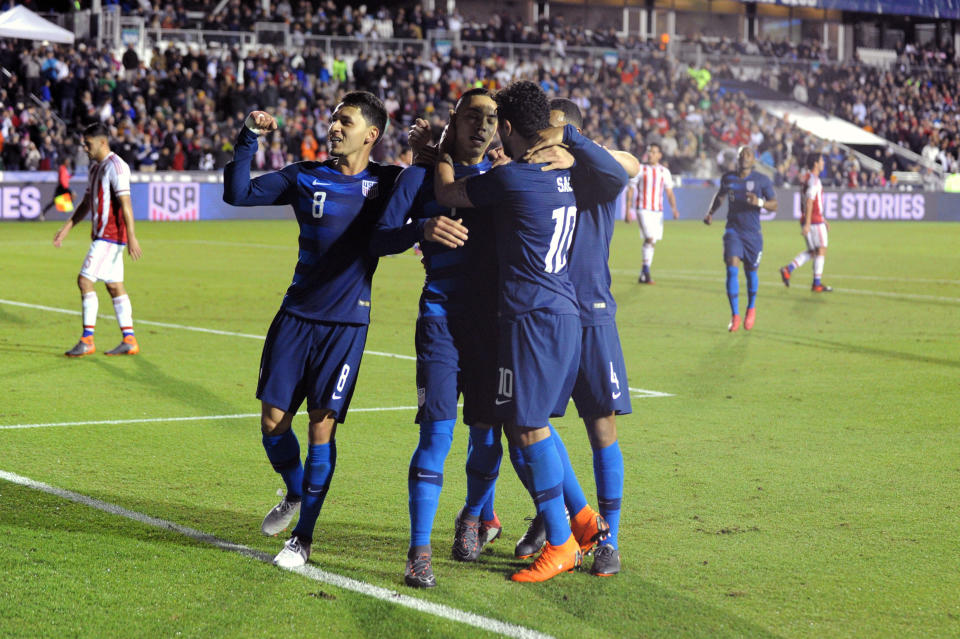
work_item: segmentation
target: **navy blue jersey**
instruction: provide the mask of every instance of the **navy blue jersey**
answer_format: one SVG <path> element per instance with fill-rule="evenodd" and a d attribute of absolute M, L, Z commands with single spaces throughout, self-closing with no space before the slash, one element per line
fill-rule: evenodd
<path fill-rule="evenodd" d="M 543 165 L 513 162 L 467 180 L 467 195 L 473 204 L 493 216 L 498 263 L 499 311 L 502 317 L 509 318 L 535 310 L 556 314 L 579 314 L 576 295 L 568 273 L 568 254 L 577 219 L 577 209 L 569 171 L 541 171 Z"/>
<path fill-rule="evenodd" d="M 727 198 L 728 208 L 726 228 L 743 233 L 761 233 L 760 216 L 760 208 L 747 202 L 746 193 L 751 192 L 764 200 L 776 198 L 771 179 L 753 170 L 746 178 L 742 178 L 735 172 L 728 172 L 722 176 L 719 194 Z"/>
<path fill-rule="evenodd" d="M 614 323 L 616 304 L 610 290 L 609 249 L 614 227 L 618 197 L 629 181 L 629 176 L 619 163 L 604 149 L 583 136 L 570 124 L 564 129 L 564 141 L 578 163 L 571 169 L 572 180 L 579 216 L 569 259 L 569 274 L 577 295 L 582 326 Z"/>
<path fill-rule="evenodd" d="M 250 180 L 249 170 L 257 145 L 257 135 L 245 127 L 238 137 L 233 160 L 224 168 L 224 201 L 235 206 L 257 206 L 287 204 L 293 207 L 300 228 L 298 260 L 292 282 L 281 304 L 287 312 L 306 319 L 359 324 L 369 324 L 372 278 L 378 259 L 368 251 L 369 237 L 401 168 L 371 163 L 361 173 L 351 176 L 344 175 L 330 162 L 298 162 Z"/>
<path fill-rule="evenodd" d="M 440 206 L 436 201 L 434 193 L 434 169 L 415 165 L 407 168 L 400 175 L 380 220 L 377 224 L 370 245 L 374 254 L 381 255 L 403 252 L 423 237 L 423 226 L 428 219 L 443 215 L 454 218 L 461 218 L 469 233 L 469 239 L 463 247 L 452 249 L 435 242 L 421 242 L 421 247 L 426 275 L 420 300 L 419 313 L 421 317 L 438 317 L 470 313 L 485 299 L 488 308 L 493 308 L 496 302 L 496 284 L 497 272 L 492 223 L 489 216 L 472 209 L 450 209 Z M 490 161 L 483 161 L 475 165 L 455 165 L 454 172 L 457 179 L 481 174 L 490 170 Z"/>

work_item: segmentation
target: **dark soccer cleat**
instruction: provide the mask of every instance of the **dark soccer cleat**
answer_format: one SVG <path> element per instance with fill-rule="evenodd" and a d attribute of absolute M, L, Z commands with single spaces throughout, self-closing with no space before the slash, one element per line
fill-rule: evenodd
<path fill-rule="evenodd" d="M 654 284 L 652 277 L 649 273 L 645 272 L 641 272 L 638 278 L 638 283 L 643 284 L 647 284 L 651 285 Z"/>
<path fill-rule="evenodd" d="M 826 285 L 822 284 L 816 284 L 812 286 L 811 291 L 814 292 L 832 292 L 832 287 Z"/>
<path fill-rule="evenodd" d="M 620 572 L 621 568 L 620 555 L 619 551 L 610 544 L 607 543 L 599 545 L 594 552 L 594 560 L 590 572 L 593 575 L 603 577 L 612 576 Z"/>
<path fill-rule="evenodd" d="M 132 335 L 124 336 L 123 341 L 118 346 L 111 350 L 106 352 L 105 355 L 111 356 L 120 355 L 137 355 L 140 351 L 136 338 Z"/>
<path fill-rule="evenodd" d="M 414 558 L 407 558 L 404 580 L 407 585 L 414 588 L 431 588 L 437 585 L 435 577 L 432 570 L 432 554 L 429 552 L 422 552 L 417 554 Z"/>
<path fill-rule="evenodd" d="M 453 558 L 459 561 L 468 562 L 476 561 L 479 556 L 482 546 L 480 539 L 480 524 L 479 517 L 473 518 L 466 514 L 465 507 L 459 511 L 455 521 L 455 537 L 452 549 Z"/>
<path fill-rule="evenodd" d="M 790 285 L 790 281 L 791 273 L 787 267 L 780 267 L 780 273 L 783 284 L 787 287 L 791 286 Z"/>
<path fill-rule="evenodd" d="M 515 557 L 519 559 L 525 559 L 530 557 L 539 552 L 546 542 L 546 534 L 544 521 L 542 515 L 538 514 L 531 520 L 527 530 L 524 534 L 518 541 L 515 548 Z"/>
<path fill-rule="evenodd" d="M 69 350 L 64 353 L 67 357 L 81 357 L 92 354 L 96 352 L 93 335 L 88 337 L 81 337 L 77 344 Z"/>

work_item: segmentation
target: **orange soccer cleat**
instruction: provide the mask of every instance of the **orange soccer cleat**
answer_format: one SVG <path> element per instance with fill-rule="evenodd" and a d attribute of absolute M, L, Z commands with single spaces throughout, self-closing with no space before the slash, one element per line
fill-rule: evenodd
<path fill-rule="evenodd" d="M 123 337 L 123 341 L 118 346 L 111 350 L 106 352 L 105 354 L 110 356 L 117 355 L 137 355 L 140 351 L 139 346 L 134 335 L 128 335 Z"/>
<path fill-rule="evenodd" d="M 93 335 L 80 338 L 76 345 L 64 353 L 67 357 L 81 357 L 92 354 L 96 352 Z"/>
<path fill-rule="evenodd" d="M 754 308 L 749 308 L 746 313 L 743 325 L 746 330 L 751 330 L 754 326 L 756 313 Z"/>
<path fill-rule="evenodd" d="M 532 565 L 513 574 L 510 579 L 519 582 L 541 582 L 546 581 L 562 573 L 571 571 L 581 564 L 582 554 L 576 539 L 572 533 L 567 541 L 561 545 L 555 547 L 547 542 L 543 550 Z"/>
<path fill-rule="evenodd" d="M 741 318 L 739 314 L 732 315 L 730 323 L 728 325 L 728 332 L 736 332 L 739 330 L 741 323 Z"/>
<path fill-rule="evenodd" d="M 598 543 L 609 535 L 610 526 L 600 514 L 587 505 L 571 519 L 570 523 L 572 532 L 578 543 L 583 554 L 587 553 Z"/>

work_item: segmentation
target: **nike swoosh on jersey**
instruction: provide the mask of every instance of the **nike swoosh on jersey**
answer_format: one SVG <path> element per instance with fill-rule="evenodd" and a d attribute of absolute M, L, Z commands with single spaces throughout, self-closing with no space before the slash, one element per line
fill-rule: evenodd
<path fill-rule="evenodd" d="M 435 478 L 439 477 L 438 475 L 434 474 L 426 474 L 418 471 L 417 476 L 419 478 Z"/>
<path fill-rule="evenodd" d="M 618 391 L 619 392 L 612 393 L 612 399 L 618 399 L 621 395 L 622 393 Z"/>
<path fill-rule="evenodd" d="M 328 186 L 331 184 L 330 183 L 317 180 L 314 180 L 312 184 L 314 186 Z"/>
<path fill-rule="evenodd" d="M 337 400 L 341 399 L 341 396 L 335 393 L 333 393 L 330 399 Z"/>
<path fill-rule="evenodd" d="M 501 401 L 502 400 L 496 399 L 495 401 L 495 405 L 499 406 L 510 402 L 511 400 L 509 399 Z"/>

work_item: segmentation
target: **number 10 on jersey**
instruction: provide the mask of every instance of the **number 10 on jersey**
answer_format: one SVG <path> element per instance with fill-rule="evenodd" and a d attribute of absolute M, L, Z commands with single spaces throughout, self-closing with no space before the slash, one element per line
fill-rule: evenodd
<path fill-rule="evenodd" d="M 545 260 L 545 272 L 550 273 L 558 273 L 566 266 L 567 258 L 572 241 L 575 227 L 577 210 L 575 206 L 557 208 L 552 211 L 552 216 L 555 222 L 555 228 Z"/>

